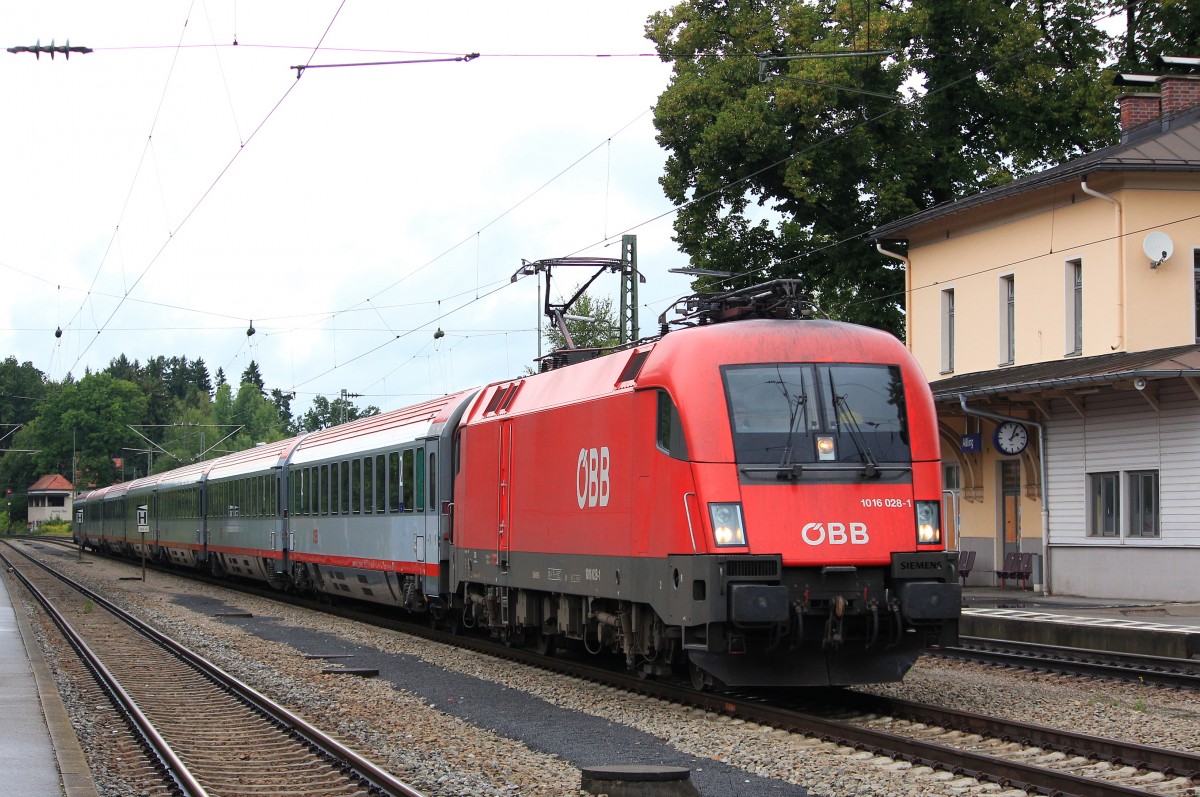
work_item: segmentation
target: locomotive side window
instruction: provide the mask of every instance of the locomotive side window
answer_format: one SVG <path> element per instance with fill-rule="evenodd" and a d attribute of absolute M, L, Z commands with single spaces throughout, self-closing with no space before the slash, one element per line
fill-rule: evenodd
<path fill-rule="evenodd" d="M 659 449 L 673 458 L 683 460 L 689 458 L 685 439 L 683 435 L 679 415 L 674 403 L 669 394 L 664 390 L 657 390 L 657 409 L 656 442 Z"/>
<path fill-rule="evenodd" d="M 781 464 L 831 462 L 861 464 L 886 462 L 911 463 L 905 396 L 899 367 L 873 364 L 834 364 L 780 363 L 722 368 L 736 460 L 740 464 Z"/>

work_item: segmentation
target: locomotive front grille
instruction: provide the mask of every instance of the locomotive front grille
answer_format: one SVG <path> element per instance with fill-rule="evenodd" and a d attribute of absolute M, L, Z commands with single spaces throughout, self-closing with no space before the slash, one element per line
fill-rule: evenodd
<path fill-rule="evenodd" d="M 760 578 L 777 579 L 780 574 L 780 562 L 775 559 L 758 559 L 736 558 L 725 561 L 726 575 L 730 578 Z"/>

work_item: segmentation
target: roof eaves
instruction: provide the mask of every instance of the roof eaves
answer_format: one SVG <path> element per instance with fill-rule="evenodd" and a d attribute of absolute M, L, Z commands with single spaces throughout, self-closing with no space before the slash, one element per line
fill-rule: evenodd
<path fill-rule="evenodd" d="M 1051 168 L 1021 178 L 1004 185 L 931 207 L 876 228 L 867 234 L 872 242 L 902 239 L 897 233 L 977 207 L 1097 172 L 1120 171 L 1200 171 L 1200 161 L 1183 157 L 1165 158 L 1147 156 L 1141 149 L 1148 144 L 1182 132 L 1200 123 L 1200 106 L 1165 120 L 1157 120 L 1134 132 L 1134 137 Z M 1163 121 L 1171 125 L 1166 131 L 1160 126 Z"/>
<path fill-rule="evenodd" d="M 940 391 L 935 389 L 933 393 L 935 401 L 956 400 L 960 395 L 968 398 L 975 397 L 1006 395 L 1023 392 L 1063 389 L 1100 384 L 1110 384 L 1142 378 L 1147 379 L 1186 378 L 1200 379 L 1200 369 L 1181 369 L 1173 370 L 1151 369 L 1131 369 L 1122 371 L 1016 382 L 998 385 L 983 385 L 975 387 L 953 388 Z"/>

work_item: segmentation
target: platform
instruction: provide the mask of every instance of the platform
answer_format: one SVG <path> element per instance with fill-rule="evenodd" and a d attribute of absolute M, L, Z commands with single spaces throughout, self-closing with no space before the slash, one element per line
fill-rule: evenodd
<path fill-rule="evenodd" d="M 0 770 L 3 774 L 3 793 L 36 797 L 96 797 L 97 793 L 91 774 L 52 677 L 30 628 L 25 613 L 13 607 L 5 577 L 0 579 Z"/>
<path fill-rule="evenodd" d="M 1200 659 L 1200 603 L 1163 603 L 1094 599 L 1071 596 L 1046 595 L 1016 588 L 968 587 L 964 589 L 960 635 L 1158 656 Z"/>

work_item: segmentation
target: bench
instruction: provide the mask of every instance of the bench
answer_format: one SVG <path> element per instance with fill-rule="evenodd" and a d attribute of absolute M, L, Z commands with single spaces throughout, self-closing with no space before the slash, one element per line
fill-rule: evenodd
<path fill-rule="evenodd" d="M 973 569 L 976 556 L 976 551 L 972 550 L 960 551 L 958 565 L 958 573 L 964 587 L 965 581 Z"/>
<path fill-rule="evenodd" d="M 1011 552 L 1006 554 L 1002 568 L 994 571 L 1002 588 L 1006 587 L 1007 579 L 1020 580 L 1022 589 L 1026 589 L 1032 572 L 1033 553 Z"/>

